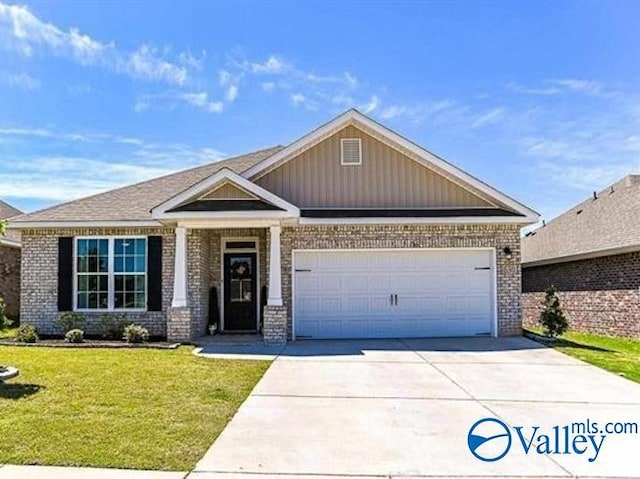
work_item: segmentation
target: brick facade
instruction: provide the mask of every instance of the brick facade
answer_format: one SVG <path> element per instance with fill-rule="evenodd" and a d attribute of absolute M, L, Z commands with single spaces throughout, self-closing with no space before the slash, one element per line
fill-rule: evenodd
<path fill-rule="evenodd" d="M 21 311 L 24 322 L 35 325 L 42 334 L 57 333 L 50 322 L 57 316 L 57 270 L 58 236 L 163 235 L 163 308 L 161 312 L 130 313 L 127 318 L 148 328 L 152 335 L 168 336 L 172 340 L 188 341 L 207 333 L 209 293 L 211 287 L 216 286 L 222 306 L 222 270 L 221 266 L 222 238 L 259 237 L 258 259 L 259 271 L 258 292 L 268 282 L 268 229 L 190 230 L 187 239 L 188 283 L 189 308 L 172 309 L 175 236 L 171 228 L 79 229 L 49 229 L 26 230 L 23 234 L 22 301 Z M 521 334 L 520 263 L 520 242 L 518 226 L 504 225 L 422 225 L 346 226 L 307 226 L 282 228 L 281 243 L 282 291 L 284 307 L 264 307 L 264 336 L 268 342 L 281 342 L 283 338 L 291 338 L 292 326 L 291 305 L 291 265 L 292 251 L 296 249 L 403 248 L 465 248 L 482 247 L 495 248 L 497 255 L 497 311 L 499 336 Z M 103 313 L 90 313 L 87 334 L 94 332 L 95 324 Z M 512 257 L 508 258 L 503 252 L 505 246 L 511 249 Z"/>
<path fill-rule="evenodd" d="M 21 252 L 20 248 L 0 244 L 0 296 L 4 299 L 6 307 L 6 314 L 9 318 L 14 320 L 19 318 L 20 310 L 20 281 L 21 259 Z"/>
<path fill-rule="evenodd" d="M 523 321 L 526 326 L 537 326 L 545 288 L 554 284 L 560 293 L 561 304 L 569 319 L 570 330 L 617 336 L 640 337 L 640 252 L 622 254 L 549 265 L 523 268 Z"/>
<path fill-rule="evenodd" d="M 521 308 L 520 239 L 518 226 L 506 225 L 396 225 L 364 226 L 346 225 L 342 226 L 317 226 L 287 227 L 283 228 L 281 237 L 282 295 L 288 318 L 288 339 L 292 334 L 291 267 L 292 251 L 297 249 L 404 248 L 465 248 L 484 247 L 495 248 L 497 253 L 497 302 L 498 332 L 500 336 L 518 335 L 522 333 Z M 510 260 L 503 252 L 504 247 L 510 247 L 512 254 Z"/>
<path fill-rule="evenodd" d="M 24 230 L 22 236 L 21 308 L 21 322 L 35 326 L 41 334 L 59 334 L 51 322 L 57 315 L 58 286 L 57 282 L 58 266 L 58 238 L 80 236 L 157 235 L 163 236 L 163 254 L 162 277 L 163 302 L 162 311 L 155 312 L 127 313 L 128 319 L 147 328 L 152 336 L 166 336 L 166 312 L 170 306 L 173 293 L 173 282 L 175 239 L 174 230 L 167 228 L 119 228 L 115 229 L 99 228 L 69 228 L 65 229 L 44 229 Z M 87 335 L 96 333 L 96 326 L 104 312 L 87 313 Z"/>

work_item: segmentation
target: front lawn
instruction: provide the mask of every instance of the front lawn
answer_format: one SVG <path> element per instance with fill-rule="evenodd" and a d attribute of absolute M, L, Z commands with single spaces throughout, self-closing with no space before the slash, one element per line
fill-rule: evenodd
<path fill-rule="evenodd" d="M 13 327 L 4 330 L 0 329 L 0 339 L 7 339 L 12 338 L 14 337 L 16 333 L 18 328 L 17 327 Z"/>
<path fill-rule="evenodd" d="M 562 352 L 594 365 L 623 376 L 640 383 L 640 339 L 617 338 L 583 333 L 567 333 L 562 336 L 558 342 L 549 345 Z"/>
<path fill-rule="evenodd" d="M 264 361 L 238 361 L 206 359 L 193 356 L 190 348 L 184 347 L 172 351 L 139 349 L 134 350 L 35 348 L 0 346 L 0 364 L 17 366 L 21 376 L 0 386 L 0 463 L 110 467 L 185 471 L 192 469 L 231 418 L 271 363 Z"/>

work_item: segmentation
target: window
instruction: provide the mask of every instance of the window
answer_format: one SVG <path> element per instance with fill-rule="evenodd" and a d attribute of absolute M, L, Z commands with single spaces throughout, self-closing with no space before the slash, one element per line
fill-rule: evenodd
<path fill-rule="evenodd" d="M 361 139 L 357 138 L 342 138 L 341 141 L 341 165 L 362 165 L 362 156 Z"/>
<path fill-rule="evenodd" d="M 116 238 L 76 238 L 76 310 L 106 310 L 147 309 L 147 242 L 146 238 L 120 237 Z"/>

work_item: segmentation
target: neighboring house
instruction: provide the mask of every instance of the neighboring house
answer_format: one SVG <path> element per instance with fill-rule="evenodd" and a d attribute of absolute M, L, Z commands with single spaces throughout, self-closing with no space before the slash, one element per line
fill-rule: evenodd
<path fill-rule="evenodd" d="M 540 306 L 546 287 L 553 285 L 560 291 L 561 303 L 569 317 L 570 329 L 609 335 L 640 337 L 640 175 L 629 175 L 566 212 L 544 226 L 528 233 L 523 240 L 522 251 L 524 314 L 526 325 L 536 325 L 540 312 Z"/>
<path fill-rule="evenodd" d="M 265 341 L 275 343 L 297 338 L 329 338 L 512 335 L 521 334 L 520 228 L 539 219 L 535 212 L 356 111 L 352 109 L 287 146 L 266 149 L 28 214 L 10 222 L 23 236 L 23 321 L 37 326 L 42 333 L 53 332 L 51 321 L 59 311 L 75 309 L 96 318 L 106 311 L 120 312 L 159 335 L 167 334 L 170 340 L 187 340 L 206 334 L 208 321 L 218 321 L 222 332 L 262 331 Z"/>
<path fill-rule="evenodd" d="M 17 231 L 8 231 L 4 237 L 0 236 L 0 297 L 4 299 L 6 307 L 6 315 L 12 319 L 18 319 L 20 311 L 20 270 L 21 254 L 20 233 Z M 22 214 L 21 211 L 0 200 L 0 220 L 4 220 Z"/>

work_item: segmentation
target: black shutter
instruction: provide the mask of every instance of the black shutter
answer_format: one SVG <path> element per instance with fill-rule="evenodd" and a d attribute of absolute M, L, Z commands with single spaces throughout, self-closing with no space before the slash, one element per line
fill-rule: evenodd
<path fill-rule="evenodd" d="M 162 311 L 162 236 L 148 236 L 148 255 L 147 264 L 148 286 L 148 311 Z"/>
<path fill-rule="evenodd" d="M 58 237 L 58 311 L 71 311 L 73 307 L 73 237 Z"/>

